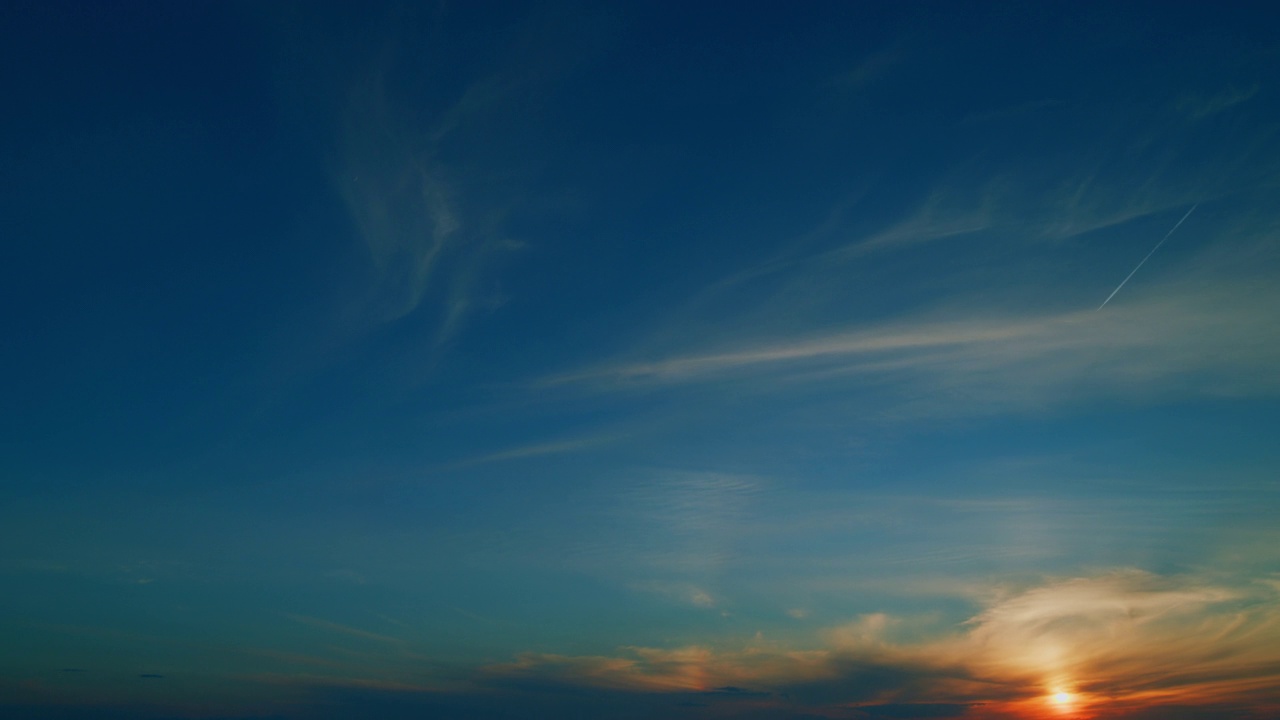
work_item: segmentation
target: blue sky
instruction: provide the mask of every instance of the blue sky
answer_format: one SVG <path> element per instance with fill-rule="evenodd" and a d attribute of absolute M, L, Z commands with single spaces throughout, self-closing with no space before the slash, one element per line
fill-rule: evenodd
<path fill-rule="evenodd" d="M 1274 10 L 1256 4 L 1080 3 L 702 3 L 118 4 L 14 2 L 0 12 L 4 161 L 0 167 L 0 287 L 4 287 L 0 478 L 0 705 L 17 718 L 635 717 L 870 718 L 934 717 L 1265 718 L 1280 713 L 1279 375 L 1280 104 Z"/>

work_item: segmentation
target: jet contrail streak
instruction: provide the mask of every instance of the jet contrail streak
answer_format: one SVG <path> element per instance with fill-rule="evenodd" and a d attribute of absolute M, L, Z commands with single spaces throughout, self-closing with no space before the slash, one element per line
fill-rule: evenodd
<path fill-rule="evenodd" d="M 1095 311 L 1101 310 L 1124 286 L 1145 263 L 1187 218 L 1195 210 L 1199 203 L 1197 201 L 1151 250 L 1111 293 Z"/>

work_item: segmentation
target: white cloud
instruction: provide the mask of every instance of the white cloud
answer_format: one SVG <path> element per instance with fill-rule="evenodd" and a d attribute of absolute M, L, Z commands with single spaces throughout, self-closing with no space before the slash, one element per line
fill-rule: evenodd
<path fill-rule="evenodd" d="M 1272 369 L 1280 364 L 1280 327 L 1273 322 L 1269 308 L 1280 306 L 1280 288 L 1263 277 L 1242 277 L 1232 284 L 1193 276 L 1136 291 L 1103 309 L 1018 314 L 975 311 L 957 313 L 937 310 L 875 325 L 803 336 L 744 341 L 729 349 L 688 353 L 649 361 L 621 363 L 551 378 L 546 384 L 584 383 L 612 391 L 646 384 L 673 387 L 704 382 L 749 381 L 755 389 L 807 383 L 843 390 L 873 390 L 896 395 L 901 412 L 983 412 L 993 409 L 1007 410 L 1096 397 L 1137 397 L 1154 394 L 1227 395 L 1280 392 L 1280 377 Z"/>

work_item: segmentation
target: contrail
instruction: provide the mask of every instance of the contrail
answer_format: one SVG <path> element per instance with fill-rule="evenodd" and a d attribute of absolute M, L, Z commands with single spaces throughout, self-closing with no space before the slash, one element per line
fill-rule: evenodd
<path fill-rule="evenodd" d="M 1197 201 L 1151 250 L 1111 293 L 1095 311 L 1100 311 L 1124 286 L 1145 263 L 1187 218 L 1195 210 L 1199 203 Z"/>

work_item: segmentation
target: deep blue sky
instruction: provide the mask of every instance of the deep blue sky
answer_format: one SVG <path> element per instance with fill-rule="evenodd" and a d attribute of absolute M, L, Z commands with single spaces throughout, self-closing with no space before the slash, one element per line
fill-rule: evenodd
<path fill-rule="evenodd" d="M 0 308 L 0 707 L 20 717 L 762 717 L 1145 717 L 1178 705 L 1189 717 L 1270 718 L 1279 712 L 1280 513 L 1280 323 L 1280 93 L 1276 11 L 1262 4 L 1078 3 L 147 3 L 8 2 L 0 12 Z"/>

